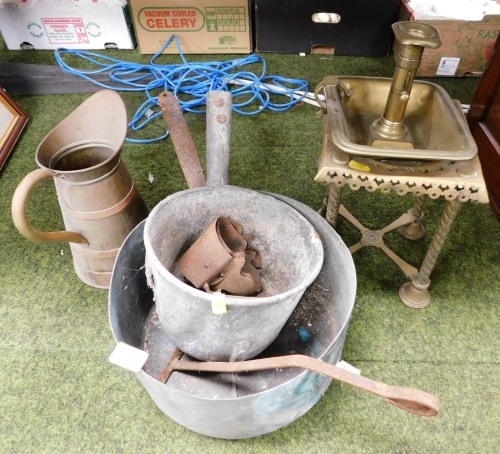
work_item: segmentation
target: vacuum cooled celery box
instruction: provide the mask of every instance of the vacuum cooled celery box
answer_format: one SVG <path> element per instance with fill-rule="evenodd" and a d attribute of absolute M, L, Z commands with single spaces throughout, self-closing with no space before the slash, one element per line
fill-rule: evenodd
<path fill-rule="evenodd" d="M 202 1 L 184 0 L 171 0 L 167 2 L 160 0 L 130 0 L 130 4 L 139 50 L 141 54 L 154 54 L 160 50 L 168 39 L 174 34 L 178 36 L 182 52 L 188 54 L 225 54 L 230 53 L 239 54 L 252 52 L 251 30 L 248 0 L 206 0 Z M 180 51 L 173 42 L 163 53 L 175 54 Z"/>

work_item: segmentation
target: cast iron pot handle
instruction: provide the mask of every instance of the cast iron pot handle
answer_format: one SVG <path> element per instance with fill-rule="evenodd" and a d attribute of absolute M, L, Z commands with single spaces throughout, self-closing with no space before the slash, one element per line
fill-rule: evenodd
<path fill-rule="evenodd" d="M 379 382 L 309 356 L 298 354 L 250 360 L 239 362 L 203 362 L 191 360 L 181 361 L 182 352 L 177 350 L 166 365 L 158 378 L 163 383 L 167 380 L 172 372 L 178 370 L 186 371 L 225 372 L 232 373 L 295 367 L 307 369 L 384 398 L 388 402 L 406 411 L 422 416 L 436 416 L 439 412 L 439 401 L 437 397 L 427 392 L 417 389 L 394 386 Z"/>
<path fill-rule="evenodd" d="M 88 243 L 85 237 L 78 233 L 69 231 L 65 231 L 45 232 L 38 230 L 32 226 L 27 217 L 27 204 L 29 196 L 34 187 L 42 181 L 53 178 L 53 173 L 47 169 L 37 169 L 25 176 L 18 185 L 14 193 L 12 201 L 12 217 L 15 225 L 19 232 L 28 239 L 32 241 L 45 243 L 50 242 L 63 242 Z"/>

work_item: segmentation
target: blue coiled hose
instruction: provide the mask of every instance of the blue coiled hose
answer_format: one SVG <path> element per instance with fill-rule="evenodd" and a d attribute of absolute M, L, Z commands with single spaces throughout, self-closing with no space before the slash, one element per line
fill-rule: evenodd
<path fill-rule="evenodd" d="M 231 91 L 233 98 L 233 111 L 243 115 L 255 115 L 267 109 L 278 112 L 286 111 L 302 100 L 308 90 L 308 83 L 304 80 L 287 78 L 276 75 L 266 75 L 267 69 L 266 61 L 257 53 L 241 58 L 222 61 L 188 62 L 182 52 L 178 37 L 174 33 L 164 45 L 150 60 L 149 64 L 145 64 L 123 61 L 93 52 L 60 48 L 55 51 L 55 58 L 60 67 L 67 72 L 84 79 L 104 88 L 127 92 L 145 92 L 146 99 L 137 110 L 128 125 L 134 131 L 144 128 L 162 114 L 159 108 L 158 95 L 164 91 L 172 91 L 179 101 L 183 111 L 201 114 L 206 112 L 206 98 L 209 91 L 216 90 Z M 165 49 L 175 42 L 182 63 L 165 65 L 157 62 Z M 76 69 L 64 60 L 66 55 L 76 56 L 95 66 L 96 69 Z M 168 137 L 169 131 L 159 137 L 148 139 L 138 139 L 126 138 L 127 141 L 137 143 L 150 143 L 159 141 Z M 93 76 L 104 73 L 109 75 L 110 84 L 97 81 Z M 250 69 L 256 68 L 260 69 L 259 75 Z"/>

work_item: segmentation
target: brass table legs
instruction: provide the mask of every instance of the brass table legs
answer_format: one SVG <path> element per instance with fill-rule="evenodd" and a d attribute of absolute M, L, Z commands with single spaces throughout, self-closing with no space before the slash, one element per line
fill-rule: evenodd
<path fill-rule="evenodd" d="M 398 229 L 400 235 L 410 240 L 417 240 L 422 238 L 425 234 L 425 229 L 422 223 L 423 219 L 423 207 L 425 200 L 425 196 L 421 195 L 415 198 L 414 207 L 407 212 L 415 217 L 415 221 L 402 227 Z"/>
<path fill-rule="evenodd" d="M 410 282 L 403 284 L 399 291 L 400 299 L 407 305 L 414 308 L 424 308 L 429 304 L 431 299 L 428 289 L 430 282 L 430 275 L 434 267 L 440 252 L 460 207 L 460 202 L 457 200 L 447 201 L 438 227 L 434 235 L 423 262 L 417 274 L 413 276 Z"/>
<path fill-rule="evenodd" d="M 326 203 L 324 209 L 325 212 L 324 215 L 326 219 L 334 229 L 337 227 L 338 219 L 339 215 L 340 199 L 342 187 L 338 186 L 334 184 L 329 184 L 329 192 L 326 198 Z"/>
<path fill-rule="evenodd" d="M 402 285 L 399 292 L 400 300 L 408 306 L 414 308 L 425 308 L 430 302 L 431 298 L 428 288 L 430 284 L 430 276 L 448 234 L 459 209 L 461 203 L 456 199 L 447 202 L 438 226 L 422 264 L 418 270 L 399 257 L 384 244 L 383 239 L 384 234 L 397 229 L 402 236 L 411 240 L 416 240 L 423 237 L 425 230 L 422 224 L 425 195 L 416 196 L 413 208 L 392 223 L 380 230 L 370 230 L 365 227 L 341 204 L 340 199 L 342 187 L 334 184 L 330 184 L 328 196 L 323 211 L 326 219 L 335 229 L 341 216 L 359 230 L 362 236 L 359 242 L 348 249 L 353 253 L 365 246 L 374 246 L 379 248 L 394 261 L 411 281 Z"/>

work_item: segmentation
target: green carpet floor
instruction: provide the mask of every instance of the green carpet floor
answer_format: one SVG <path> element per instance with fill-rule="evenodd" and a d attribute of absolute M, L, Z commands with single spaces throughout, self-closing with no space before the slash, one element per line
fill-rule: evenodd
<path fill-rule="evenodd" d="M 500 443 L 498 300 L 500 295 L 499 223 L 488 205 L 465 204 L 460 211 L 432 275 L 432 303 L 424 310 L 409 309 L 399 301 L 398 289 L 406 279 L 392 263 L 376 248 L 365 248 L 354 255 L 358 280 L 356 303 L 342 357 L 367 376 L 396 385 L 418 387 L 439 396 L 442 405 L 439 417 L 424 418 L 403 412 L 380 399 L 334 382 L 313 409 L 294 423 L 268 435 L 237 441 L 214 439 L 190 431 L 169 419 L 157 408 L 135 376 L 107 362 L 115 343 L 108 324 L 107 292 L 84 285 L 74 273 L 68 244 L 33 244 L 15 230 L 10 213 L 11 198 L 18 182 L 35 167 L 34 152 L 45 135 L 90 95 L 84 94 L 15 97 L 31 119 L 0 177 L 0 453 L 300 453 L 495 453 Z M 321 126 L 313 106 L 300 105 L 285 113 L 266 112 L 250 118 L 234 114 L 230 174 L 231 184 L 284 194 L 318 210 L 326 189 L 314 182 L 321 141 Z M 124 144 L 122 156 L 150 209 L 168 195 L 186 187 L 170 140 L 152 145 Z M 312 89 L 326 74 L 392 76 L 393 58 L 361 58 L 265 54 L 270 73 L 307 79 Z M 412 206 L 412 198 L 344 190 L 343 201 L 370 228 L 381 228 Z M 33 224 L 40 229 L 63 229 L 53 185 L 48 181 L 34 191 L 28 211 Z M 443 206 L 443 200 L 429 200 L 426 204 L 426 226 L 430 234 L 418 242 L 409 243 L 394 233 L 386 238 L 390 246 L 416 266 L 422 261 Z M 433 79 L 455 98 L 469 104 L 479 79 Z M 8 51 L 0 42 L 0 61 L 55 64 L 52 52 L 32 51 Z M 203 159 L 205 146 L 205 119 L 202 115 L 187 114 L 187 121 Z M 344 223 L 338 231 L 348 245 L 358 242 L 358 234 Z M 142 95 L 122 94 L 130 116 L 142 101 Z M 123 60 L 148 61 L 135 51 L 107 51 Z"/>

